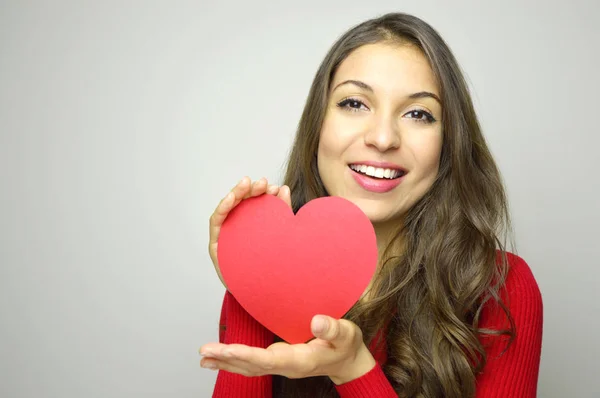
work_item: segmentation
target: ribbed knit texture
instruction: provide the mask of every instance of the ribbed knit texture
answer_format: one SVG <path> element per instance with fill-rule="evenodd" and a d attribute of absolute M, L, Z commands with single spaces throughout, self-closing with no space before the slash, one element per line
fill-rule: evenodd
<path fill-rule="evenodd" d="M 228 344 L 240 344 L 265 348 L 274 343 L 274 334 L 259 323 L 252 317 L 248 313 L 229 292 L 225 292 L 221 314 L 219 338 L 221 343 Z M 249 377 L 221 370 L 218 374 L 213 394 L 213 398 L 253 398 L 272 397 L 272 376 Z"/>
<path fill-rule="evenodd" d="M 487 355 L 487 363 L 481 374 L 477 378 L 477 397 L 494 398 L 527 398 L 536 396 L 539 367 L 541 353 L 543 320 L 543 307 L 541 293 L 530 269 L 523 259 L 515 255 L 508 253 L 508 259 L 511 267 L 507 277 L 506 288 L 501 293 L 501 297 L 509 309 L 514 321 L 516 330 L 516 337 L 509 349 L 504 352 L 508 338 L 503 336 L 499 337 L 484 336 L 480 338 L 486 349 Z M 500 307 L 495 302 L 486 306 L 482 311 L 480 327 L 492 329 L 509 328 L 509 323 Z"/>
<path fill-rule="evenodd" d="M 386 398 L 397 398 L 398 396 L 387 379 L 379 363 L 377 363 L 373 369 L 363 376 L 348 383 L 337 385 L 336 389 L 341 398 L 363 398 L 367 397 Z"/>
<path fill-rule="evenodd" d="M 536 398 L 538 375 L 541 351 L 543 314 L 542 299 L 537 283 L 528 265 L 518 256 L 508 253 L 510 268 L 501 296 L 508 307 L 515 322 L 516 336 L 510 347 L 503 353 L 508 338 L 483 336 L 481 340 L 488 354 L 487 363 L 481 374 L 477 376 L 477 398 Z M 220 324 L 220 341 L 227 344 L 236 343 L 265 348 L 274 342 L 274 335 L 250 316 L 230 293 L 226 292 L 222 308 Z M 392 398 L 397 397 L 381 367 L 386 361 L 385 350 L 385 342 L 378 342 L 376 338 L 370 349 L 377 362 L 373 369 L 361 377 L 336 387 L 341 398 Z M 272 376 L 247 377 L 220 370 L 212 398 L 272 398 Z M 485 306 L 481 316 L 480 327 L 497 330 L 508 328 L 509 324 L 504 313 L 495 302 Z"/>

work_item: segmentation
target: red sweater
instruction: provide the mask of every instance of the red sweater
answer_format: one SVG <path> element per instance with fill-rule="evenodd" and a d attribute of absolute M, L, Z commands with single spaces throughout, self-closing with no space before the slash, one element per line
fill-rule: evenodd
<path fill-rule="evenodd" d="M 486 366 L 476 380 L 476 398 L 528 398 L 536 396 L 542 337 L 542 300 L 539 288 L 529 267 L 523 259 L 508 252 L 508 258 L 510 267 L 505 286 L 501 296 L 508 307 L 515 323 L 516 338 L 504 354 L 499 356 L 506 346 L 506 338 L 482 336 L 481 340 L 488 354 Z M 265 348 L 274 342 L 274 334 L 265 328 L 247 313 L 230 293 L 226 291 L 221 312 L 219 342 L 227 344 L 236 343 Z M 373 344 L 370 349 L 377 363 L 371 371 L 359 378 L 335 387 L 341 398 L 393 398 L 398 397 L 381 368 L 386 360 L 385 350 L 375 350 Z M 248 377 L 224 371 L 219 371 L 214 391 L 213 398 L 265 398 L 272 397 L 272 376 Z M 480 327 L 498 330 L 508 328 L 509 324 L 503 312 L 498 310 L 496 303 L 484 305 L 481 316 Z"/>

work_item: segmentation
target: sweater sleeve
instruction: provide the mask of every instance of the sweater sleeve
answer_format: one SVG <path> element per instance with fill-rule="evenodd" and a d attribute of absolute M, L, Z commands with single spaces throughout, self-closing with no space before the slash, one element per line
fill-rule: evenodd
<path fill-rule="evenodd" d="M 226 290 L 223 302 L 219 327 L 219 342 L 226 344 L 242 344 L 257 347 L 266 348 L 274 342 L 274 334 L 259 323 L 244 309 L 230 292 Z M 223 370 L 219 370 L 212 398 L 245 398 L 272 397 L 272 375 L 253 377 L 248 377 Z"/>
<path fill-rule="evenodd" d="M 501 297 L 508 308 L 515 324 L 516 335 L 510 346 L 506 349 L 508 337 L 487 335 L 479 337 L 487 352 L 487 362 L 482 372 L 477 376 L 476 393 L 476 398 L 498 398 L 502 397 L 521 398 L 536 398 L 538 375 L 540 362 L 542 338 L 543 310 L 542 297 L 536 281 L 527 263 L 521 258 L 511 253 L 507 253 L 510 268 L 506 279 L 505 288 L 501 292 Z M 482 310 L 480 327 L 495 330 L 508 329 L 510 325 L 504 312 L 495 302 L 485 306 Z"/>
<path fill-rule="evenodd" d="M 360 377 L 344 384 L 336 385 L 336 389 L 341 398 L 397 398 L 398 396 L 387 379 L 379 363 L 376 363 L 372 370 Z"/>

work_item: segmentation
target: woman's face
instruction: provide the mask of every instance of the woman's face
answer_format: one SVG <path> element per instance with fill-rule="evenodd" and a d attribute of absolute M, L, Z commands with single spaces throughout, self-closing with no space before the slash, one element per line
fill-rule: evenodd
<path fill-rule="evenodd" d="M 350 54 L 340 65 L 333 79 L 318 149 L 318 171 L 329 195 L 342 197 L 356 203 L 375 225 L 397 220 L 426 193 L 433 183 L 438 172 L 442 143 L 442 110 L 437 83 L 427 60 L 420 51 L 412 47 L 386 44 L 363 45 Z"/>

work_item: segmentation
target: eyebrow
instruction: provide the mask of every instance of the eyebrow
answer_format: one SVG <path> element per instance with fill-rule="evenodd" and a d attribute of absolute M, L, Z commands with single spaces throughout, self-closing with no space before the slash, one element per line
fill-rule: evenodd
<path fill-rule="evenodd" d="M 370 92 L 374 92 L 373 88 L 367 84 L 361 81 L 355 80 L 347 80 L 342 82 L 335 86 L 332 92 L 336 90 L 339 87 L 346 84 L 352 84 L 358 87 Z M 443 104 L 439 97 L 435 94 L 427 91 L 422 91 L 420 92 L 414 93 L 408 96 L 408 98 L 413 99 L 427 98 L 431 98 L 435 99 L 438 103 Z"/>

